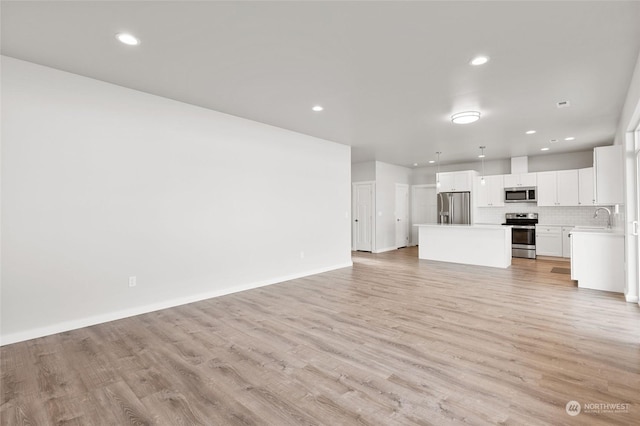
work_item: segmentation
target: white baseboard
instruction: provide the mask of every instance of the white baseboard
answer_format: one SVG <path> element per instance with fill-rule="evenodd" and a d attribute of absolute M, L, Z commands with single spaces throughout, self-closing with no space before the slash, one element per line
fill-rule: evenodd
<path fill-rule="evenodd" d="M 398 248 L 394 246 L 393 247 L 389 247 L 375 250 L 373 253 L 381 253 L 389 251 L 395 250 Z"/>
<path fill-rule="evenodd" d="M 344 263 L 308 271 L 283 276 L 209 292 L 169 300 L 161 302 L 103 314 L 58 323 L 46 326 L 9 334 L 0 337 L 0 346 L 2 346 L 59 333 L 134 316 L 208 299 L 283 282 L 344 268 L 353 266 L 353 262 L 349 261 Z"/>
<path fill-rule="evenodd" d="M 633 303 L 638 303 L 639 301 L 639 297 L 637 296 L 625 295 L 626 302 Z"/>

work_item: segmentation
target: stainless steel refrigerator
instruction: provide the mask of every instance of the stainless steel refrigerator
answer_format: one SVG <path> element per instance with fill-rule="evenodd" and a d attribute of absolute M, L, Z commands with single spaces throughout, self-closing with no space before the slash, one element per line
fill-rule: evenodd
<path fill-rule="evenodd" d="M 441 192 L 437 194 L 438 223 L 447 224 L 471 224 L 470 201 L 470 192 Z"/>

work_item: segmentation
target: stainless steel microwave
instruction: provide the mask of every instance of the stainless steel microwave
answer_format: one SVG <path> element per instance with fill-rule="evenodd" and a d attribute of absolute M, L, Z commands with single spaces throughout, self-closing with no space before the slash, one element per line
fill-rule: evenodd
<path fill-rule="evenodd" d="M 536 193 L 537 192 L 536 187 L 517 187 L 513 188 L 505 188 L 505 203 L 512 203 L 537 202 Z"/>

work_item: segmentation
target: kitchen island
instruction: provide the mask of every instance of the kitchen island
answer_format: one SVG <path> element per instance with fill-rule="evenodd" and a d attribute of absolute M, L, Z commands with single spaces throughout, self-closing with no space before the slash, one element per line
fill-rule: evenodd
<path fill-rule="evenodd" d="M 512 227 L 501 225 L 471 225 L 449 224 L 417 224 L 418 230 L 419 258 L 423 259 L 473 265 L 487 266 L 501 268 L 508 268 L 511 264 L 512 251 L 511 238 Z"/>
<path fill-rule="evenodd" d="M 624 232 L 620 229 L 602 229 L 583 227 L 575 227 L 571 232 L 571 279 L 578 281 L 578 288 L 586 288 L 620 293 L 624 293 L 625 288 L 624 241 Z"/>

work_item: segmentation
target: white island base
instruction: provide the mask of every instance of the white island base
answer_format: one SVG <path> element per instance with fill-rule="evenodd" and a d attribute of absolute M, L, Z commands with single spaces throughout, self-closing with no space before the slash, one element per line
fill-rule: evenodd
<path fill-rule="evenodd" d="M 419 232 L 419 258 L 423 259 L 464 264 L 486 266 L 501 268 L 508 268 L 511 264 L 512 251 L 511 242 L 511 226 L 493 225 L 455 225 L 433 224 L 417 224 Z"/>
<path fill-rule="evenodd" d="M 624 243 L 624 234 L 620 231 L 615 232 L 611 230 L 594 231 L 574 229 L 571 233 L 571 279 L 578 281 L 578 287 L 614 292 L 623 293 L 625 288 Z"/>

